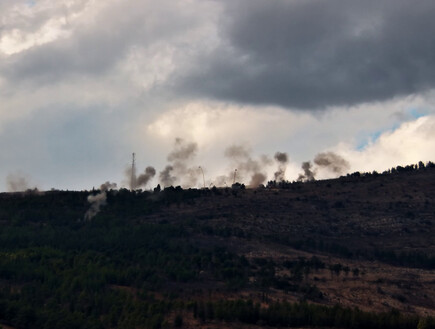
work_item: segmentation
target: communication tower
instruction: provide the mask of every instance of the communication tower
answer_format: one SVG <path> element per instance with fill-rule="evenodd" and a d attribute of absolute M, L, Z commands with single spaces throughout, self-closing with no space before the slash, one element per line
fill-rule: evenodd
<path fill-rule="evenodd" d="M 132 190 L 135 189 L 136 185 L 136 175 L 135 158 L 135 153 L 132 153 L 132 159 L 131 176 L 130 187 Z"/>

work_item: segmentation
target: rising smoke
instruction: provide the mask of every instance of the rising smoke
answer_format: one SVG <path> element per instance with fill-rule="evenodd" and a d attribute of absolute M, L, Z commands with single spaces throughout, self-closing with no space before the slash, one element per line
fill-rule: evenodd
<path fill-rule="evenodd" d="M 259 186 L 265 182 L 267 178 L 265 174 L 257 172 L 258 173 L 254 173 L 251 177 L 250 184 L 249 182 L 249 187 L 251 187 L 255 188 Z"/>
<path fill-rule="evenodd" d="M 263 155 L 256 159 L 252 157 L 250 149 L 242 145 L 233 145 L 224 150 L 224 156 L 231 161 L 232 170 L 227 175 L 219 176 L 215 179 L 213 184 L 217 186 L 230 186 L 234 182 L 238 182 L 249 181 L 248 186 L 254 189 L 267 181 L 267 167 L 273 164 L 273 160 L 267 156 Z M 173 149 L 167 156 L 168 163 L 159 174 L 159 181 L 165 187 L 172 186 L 178 184 L 184 187 L 191 187 L 196 186 L 201 175 L 201 167 L 192 164 L 198 150 L 198 145 L 194 142 L 189 142 L 176 137 Z M 350 168 L 349 163 L 342 157 L 332 152 L 324 152 L 316 155 L 313 162 L 309 161 L 301 163 L 303 172 L 299 174 L 298 181 L 313 181 L 319 169 L 325 169 L 336 174 L 341 174 Z M 156 174 L 156 170 L 152 167 L 147 167 L 142 175 L 136 176 L 135 167 L 133 166 L 126 171 L 130 184 L 130 189 L 136 189 L 142 186 L 146 186 Z M 278 166 L 274 174 L 274 178 L 276 182 L 284 181 L 289 158 L 286 152 L 275 152 L 274 159 Z M 98 201 L 98 196 L 91 196 Z"/>
<path fill-rule="evenodd" d="M 155 176 L 156 172 L 155 168 L 150 166 L 148 166 L 145 170 L 145 172 L 137 177 L 137 178 L 136 182 L 138 187 L 142 186 L 146 186 L 149 181 Z"/>
<path fill-rule="evenodd" d="M 314 164 L 317 166 L 314 168 L 310 161 L 302 163 L 302 168 L 304 173 L 299 175 L 298 181 L 310 181 L 315 180 L 315 176 L 318 169 L 323 168 L 328 170 L 338 175 L 340 175 L 349 170 L 350 168 L 349 162 L 339 155 L 333 152 L 324 152 L 316 155 L 314 159 Z"/>
<path fill-rule="evenodd" d="M 31 189 L 30 182 L 29 184 L 28 178 L 21 174 L 15 173 L 13 174 L 9 174 L 6 179 L 7 191 L 10 192 L 22 192 Z M 36 189 L 36 186 L 32 188 Z"/>
<path fill-rule="evenodd" d="M 176 177 L 171 175 L 171 173 L 174 169 L 174 167 L 168 164 L 162 172 L 161 171 L 159 177 L 161 182 L 163 186 L 170 186 L 174 185 L 175 181 L 176 181 Z"/>
<path fill-rule="evenodd" d="M 167 159 L 170 162 L 184 161 L 192 158 L 196 155 L 197 149 L 197 144 L 193 142 L 189 143 L 186 143 L 183 139 L 179 138 L 175 138 L 175 143 L 174 150 L 168 154 Z"/>
<path fill-rule="evenodd" d="M 311 181 L 315 180 L 315 171 L 312 170 L 312 165 L 310 161 L 308 161 L 302 163 L 303 174 L 300 174 L 297 180 L 300 181 Z"/>
<path fill-rule="evenodd" d="M 250 150 L 241 145 L 235 145 L 228 147 L 224 152 L 225 157 L 230 158 L 240 159 L 249 158 L 250 156 Z"/>
<path fill-rule="evenodd" d="M 169 163 L 159 175 L 160 181 L 163 186 L 171 186 L 178 183 L 186 187 L 191 187 L 197 184 L 199 172 L 198 166 L 191 166 L 191 161 L 195 158 L 198 147 L 196 143 L 192 142 L 187 142 L 180 138 L 175 139 L 174 149 L 168 154 L 167 159 Z"/>
<path fill-rule="evenodd" d="M 320 153 L 315 157 L 314 162 L 317 166 L 326 168 L 334 173 L 341 175 L 342 174 L 350 169 L 350 166 L 348 162 L 342 157 L 333 152 L 323 152 L 325 153 Z"/>
<path fill-rule="evenodd" d="M 279 182 L 284 180 L 285 179 L 285 175 L 286 167 L 288 162 L 288 158 L 287 153 L 277 152 L 276 151 L 274 158 L 278 163 L 278 168 L 276 172 L 274 174 L 275 181 Z"/>
<path fill-rule="evenodd" d="M 237 180 L 243 180 L 245 175 L 250 177 L 249 187 L 255 188 L 262 184 L 266 181 L 267 177 L 264 171 L 265 167 L 270 164 L 271 160 L 266 156 L 261 156 L 259 160 L 253 159 L 250 154 L 250 150 L 241 145 L 234 145 L 227 148 L 224 153 L 225 157 L 229 158 L 233 162 L 232 164 L 237 170 Z M 227 181 L 233 181 L 234 172 L 231 172 L 227 177 Z"/>
<path fill-rule="evenodd" d="M 93 195 L 92 194 L 87 197 L 87 201 L 90 203 L 90 207 L 88 210 L 85 214 L 84 219 L 86 220 L 90 220 L 98 214 L 102 206 L 106 205 L 107 199 L 107 191 L 112 189 L 116 189 L 117 185 L 118 184 L 114 183 L 106 182 L 100 186 L 100 193 Z"/>
<path fill-rule="evenodd" d="M 155 176 L 156 172 L 155 168 L 151 166 L 148 166 L 143 173 L 138 176 L 137 176 L 136 172 L 136 168 L 134 164 L 132 166 L 126 169 L 125 173 L 131 190 L 135 190 L 142 187 L 145 187 L 154 176 Z"/>

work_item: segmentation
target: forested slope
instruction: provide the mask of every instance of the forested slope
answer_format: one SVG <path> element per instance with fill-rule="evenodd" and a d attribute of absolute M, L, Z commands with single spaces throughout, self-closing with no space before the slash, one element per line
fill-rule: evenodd
<path fill-rule="evenodd" d="M 432 328 L 435 324 L 429 316 L 435 315 L 435 199 L 435 169 L 429 166 L 396 169 L 386 174 L 353 174 L 339 179 L 304 183 L 270 182 L 266 188 L 251 190 L 239 186 L 235 189 L 185 190 L 171 187 L 160 191 L 107 190 L 107 199 L 95 217 L 84 219 L 89 207 L 88 196 L 100 194 L 100 190 L 76 192 L 60 191 L 13 193 L 0 193 L 0 322 L 19 328 L 118 328 L 203 327 L 279 326 L 284 327 L 317 326 L 347 328 Z"/>

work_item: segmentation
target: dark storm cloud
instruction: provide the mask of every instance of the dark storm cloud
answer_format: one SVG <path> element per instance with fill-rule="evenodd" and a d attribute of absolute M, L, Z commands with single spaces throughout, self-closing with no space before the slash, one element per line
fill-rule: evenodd
<path fill-rule="evenodd" d="M 182 92 L 198 96 L 255 104 L 277 104 L 285 107 L 308 108 L 319 108 L 336 105 L 350 105 L 369 101 L 382 100 L 424 91 L 435 86 L 435 40 L 432 35 L 435 30 L 435 2 L 431 0 L 412 1 L 406 0 L 347 0 L 234 0 L 225 2 L 225 9 L 220 28 L 222 43 L 216 50 L 201 57 L 196 68 L 178 76 L 177 84 Z"/>
<path fill-rule="evenodd" d="M 81 74 L 92 75 L 97 75 L 101 74 L 117 61 L 124 51 L 123 45 L 116 45 L 115 50 L 111 50 L 111 44 L 116 42 L 116 40 L 108 40 L 98 39 L 99 48 L 93 46 L 98 42 L 91 38 L 87 38 L 81 41 L 79 45 L 66 42 L 55 43 L 39 48 L 35 48 L 23 53 L 17 55 L 9 60 L 9 65 L 2 70 L 11 82 L 21 81 L 46 82 L 44 83 L 57 82 L 63 78 Z M 108 56 L 102 56 L 102 52 L 106 52 Z"/>

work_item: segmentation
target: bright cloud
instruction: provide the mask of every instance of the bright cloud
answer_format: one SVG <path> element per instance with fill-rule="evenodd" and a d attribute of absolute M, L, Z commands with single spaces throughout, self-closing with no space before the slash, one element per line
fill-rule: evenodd
<path fill-rule="evenodd" d="M 435 148 L 435 116 L 431 116 L 423 117 L 413 121 L 406 122 L 396 129 L 381 134 L 377 140 L 369 144 L 362 150 L 355 150 L 353 146 L 343 143 L 336 147 L 337 152 L 349 160 L 353 171 L 369 172 L 375 170 L 381 172 L 387 169 L 401 165 L 415 164 L 421 161 L 426 162 L 434 160 Z"/>
<path fill-rule="evenodd" d="M 70 36 L 75 28 L 81 23 L 84 17 L 90 15 L 93 10 L 95 14 L 96 5 L 95 1 L 82 0 L 62 1 L 57 2 L 41 0 L 37 2 L 19 1 L 3 10 L 0 15 L 1 20 L 3 24 L 3 30 L 0 36 L 0 51 L 7 55 L 11 55 L 19 53 L 34 47 L 43 45 L 57 40 L 60 38 L 66 38 Z"/>

